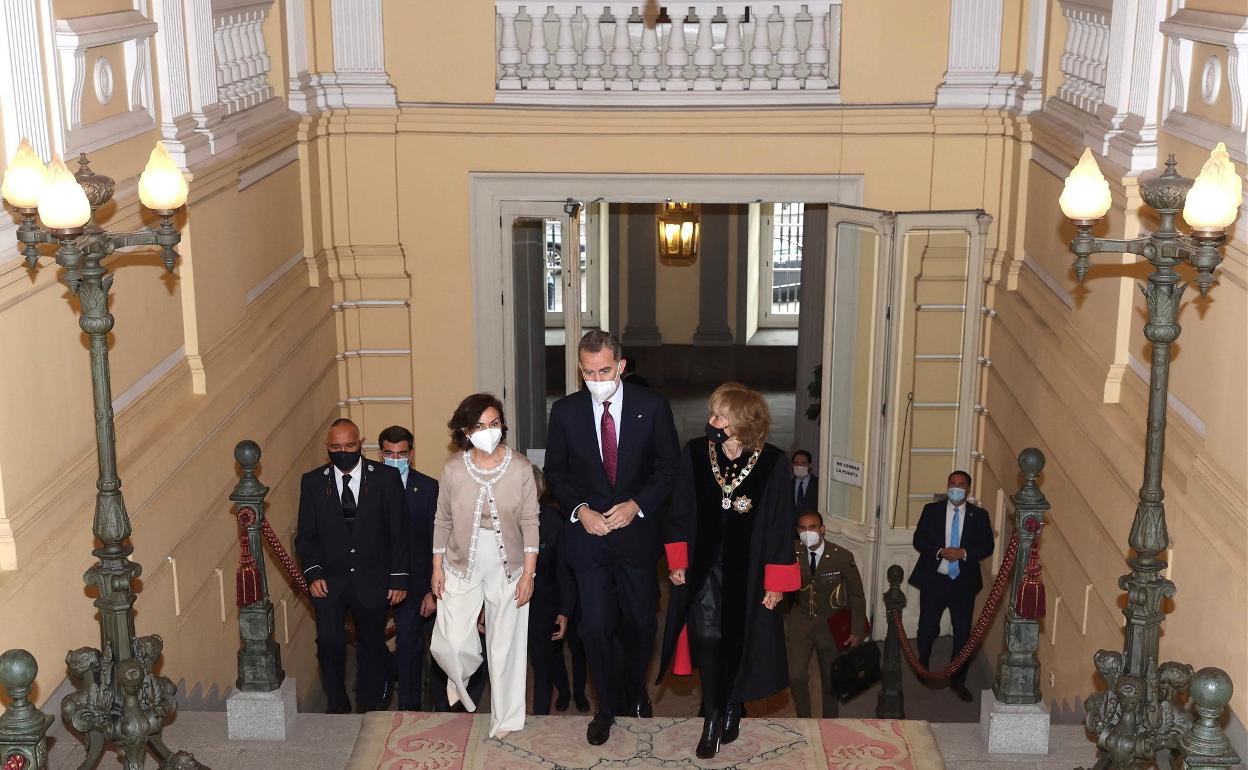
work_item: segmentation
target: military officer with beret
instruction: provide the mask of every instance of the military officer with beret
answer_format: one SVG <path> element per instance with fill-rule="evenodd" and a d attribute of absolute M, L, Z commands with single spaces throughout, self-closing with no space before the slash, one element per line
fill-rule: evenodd
<path fill-rule="evenodd" d="M 839 716 L 839 702 L 831 687 L 831 667 L 841 652 L 828 620 L 843 608 L 851 613 L 849 647 L 857 646 L 863 639 L 866 620 L 866 605 L 861 576 L 851 552 L 826 540 L 822 515 L 815 511 L 806 511 L 799 516 L 797 530 L 800 542 L 796 547 L 802 587 L 787 596 L 785 625 L 789 666 L 790 688 L 798 718 L 812 717 L 808 677 L 809 664 L 812 653 L 817 656 L 821 682 L 823 719 Z"/>

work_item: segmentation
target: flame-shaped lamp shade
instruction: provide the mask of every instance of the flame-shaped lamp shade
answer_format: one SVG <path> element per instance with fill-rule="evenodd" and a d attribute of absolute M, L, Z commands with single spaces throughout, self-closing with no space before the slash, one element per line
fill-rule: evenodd
<path fill-rule="evenodd" d="M 158 142 L 150 155 L 146 166 L 139 179 L 138 188 L 139 197 L 144 206 L 155 211 L 171 211 L 185 205 L 188 194 L 188 184 L 166 149 L 163 142 Z"/>
<path fill-rule="evenodd" d="M 5 169 L 0 195 L 14 207 L 32 209 L 38 206 L 40 198 L 48 184 L 48 170 L 27 139 L 22 138 L 14 155 Z"/>
<path fill-rule="evenodd" d="M 1182 215 L 1184 219 L 1192 229 L 1206 232 L 1224 230 L 1235 221 L 1242 198 L 1242 180 L 1236 172 L 1224 144 L 1220 141 L 1212 152 L 1187 195 Z"/>
<path fill-rule="evenodd" d="M 1059 204 L 1065 216 L 1073 220 L 1087 221 L 1101 219 L 1110 208 L 1111 202 L 1109 187 L 1090 149 L 1085 148 L 1079 162 L 1066 178 L 1064 188 L 1059 200 Z"/>
<path fill-rule="evenodd" d="M 51 230 L 72 230 L 82 228 L 91 216 L 90 204 L 84 191 L 59 156 L 55 155 L 49 167 L 48 186 L 38 201 L 38 214 L 44 225 Z"/>
<path fill-rule="evenodd" d="M 665 203 L 663 212 L 658 218 L 658 244 L 659 256 L 665 259 L 690 262 L 696 258 L 700 231 L 700 218 L 691 203 L 669 201 Z"/>

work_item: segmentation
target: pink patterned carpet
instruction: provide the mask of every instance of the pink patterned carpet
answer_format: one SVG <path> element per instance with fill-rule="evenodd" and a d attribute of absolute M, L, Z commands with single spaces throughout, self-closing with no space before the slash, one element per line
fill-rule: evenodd
<path fill-rule="evenodd" d="M 527 770 L 532 767 L 553 770 L 594 770 L 610 768 L 766 768 L 770 770 L 809 770 L 828 768 L 839 770 L 943 770 L 944 765 L 930 729 L 925 721 L 859 720 L 745 719 L 739 740 L 723 748 L 716 760 L 702 761 L 692 755 L 700 734 L 701 719 L 618 719 L 610 740 L 600 748 L 587 745 L 584 735 L 588 717 L 550 716 L 528 718 L 525 729 L 500 740 L 487 738 L 489 715 L 399 712 L 376 712 L 367 714 L 346 770 Z"/>

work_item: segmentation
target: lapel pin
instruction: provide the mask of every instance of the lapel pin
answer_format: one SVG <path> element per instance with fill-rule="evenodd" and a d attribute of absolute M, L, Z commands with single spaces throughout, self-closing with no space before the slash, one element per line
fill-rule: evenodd
<path fill-rule="evenodd" d="M 374 466 L 371 464 L 370 463 L 367 467 L 367 469 L 369 472 L 373 472 L 374 470 Z"/>
<path fill-rule="evenodd" d="M 643 415 L 639 413 L 637 416 L 638 419 L 642 418 Z"/>
<path fill-rule="evenodd" d="M 328 476 L 330 472 L 330 470 L 328 467 L 323 471 L 323 475 Z"/>

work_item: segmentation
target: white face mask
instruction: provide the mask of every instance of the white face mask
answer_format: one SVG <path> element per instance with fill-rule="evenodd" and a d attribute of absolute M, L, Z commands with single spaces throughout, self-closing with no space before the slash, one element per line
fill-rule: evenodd
<path fill-rule="evenodd" d="M 615 378 L 608 381 L 586 381 L 585 384 L 595 402 L 600 404 L 609 399 L 615 394 L 619 387 L 618 370 Z"/>
<path fill-rule="evenodd" d="M 813 549 L 817 548 L 822 539 L 821 535 L 816 531 L 804 530 L 799 533 L 799 537 L 802 543 L 809 549 Z"/>
<path fill-rule="evenodd" d="M 487 454 L 492 453 L 497 447 L 501 441 L 502 437 L 502 430 L 499 428 L 488 428 L 474 431 L 469 438 L 474 447 Z"/>
<path fill-rule="evenodd" d="M 793 466 L 793 474 L 797 480 L 805 480 L 809 475 L 810 469 L 806 466 Z"/>

